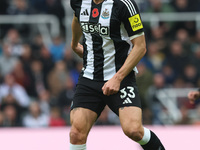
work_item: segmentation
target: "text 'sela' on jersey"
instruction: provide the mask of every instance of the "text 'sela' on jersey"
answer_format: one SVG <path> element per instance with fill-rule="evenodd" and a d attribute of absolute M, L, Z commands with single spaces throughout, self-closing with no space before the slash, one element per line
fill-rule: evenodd
<path fill-rule="evenodd" d="M 129 18 L 129 21 L 131 25 L 133 31 L 137 31 L 141 29 L 143 29 L 143 25 L 140 17 L 139 14 L 137 14 Z"/>

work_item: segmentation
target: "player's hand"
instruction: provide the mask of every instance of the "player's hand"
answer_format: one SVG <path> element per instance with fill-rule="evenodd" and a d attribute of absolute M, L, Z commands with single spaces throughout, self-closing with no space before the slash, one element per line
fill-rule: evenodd
<path fill-rule="evenodd" d="M 191 104 L 192 103 L 193 104 L 197 98 L 198 99 L 200 96 L 200 95 L 199 91 L 192 91 L 188 93 L 188 98 Z"/>
<path fill-rule="evenodd" d="M 106 82 L 102 88 L 103 94 L 107 96 L 109 96 L 115 94 L 119 91 L 120 87 L 121 81 L 117 79 L 114 77 L 112 78 Z"/>

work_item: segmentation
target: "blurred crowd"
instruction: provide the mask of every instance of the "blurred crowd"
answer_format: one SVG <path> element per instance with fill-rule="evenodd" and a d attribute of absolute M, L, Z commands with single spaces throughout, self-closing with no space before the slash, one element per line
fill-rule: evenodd
<path fill-rule="evenodd" d="M 82 68 L 82 62 L 71 50 L 70 45 L 66 45 L 63 35 L 52 37 L 52 44 L 45 45 L 41 35 L 37 31 L 33 33 L 32 27 L 28 25 L 11 25 L 0 25 L 1 32 L 0 37 L 0 127 L 51 127 L 66 126 L 70 125 L 69 117 L 70 107 L 74 93 L 79 74 Z M 159 114 L 166 110 L 165 106 L 160 103 L 156 96 L 156 91 L 161 89 L 170 88 L 187 88 L 200 87 L 200 72 L 199 68 L 200 62 L 200 31 L 196 30 L 196 22 L 160 22 L 159 27 L 151 28 L 148 23 L 144 23 L 147 43 L 147 53 L 137 66 L 139 71 L 137 75 L 137 82 L 142 102 L 144 124 L 164 124 L 160 118 Z M 6 14 L 10 15 L 27 14 L 52 14 L 58 17 L 61 23 L 66 15 L 61 0 L 0 0 L 0 15 Z M 139 3 L 140 12 L 200 12 L 200 3 L 198 0 L 194 1 L 184 0 L 176 0 L 164 2 L 161 0 L 149 0 Z M 179 107 L 183 117 L 174 124 L 198 124 L 200 120 L 200 105 L 197 104 L 193 105 L 189 104 L 187 100 L 183 100 Z M 118 125 L 119 121 L 116 115 L 114 114 L 106 107 L 102 114 L 97 121 L 96 125 Z M 197 116 L 193 119 L 189 118 L 189 110 L 195 108 Z M 65 30 L 62 26 L 60 30 Z"/>

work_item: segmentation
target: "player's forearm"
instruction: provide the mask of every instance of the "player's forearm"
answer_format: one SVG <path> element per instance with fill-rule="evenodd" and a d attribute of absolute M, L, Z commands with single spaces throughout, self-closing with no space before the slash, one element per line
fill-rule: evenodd
<path fill-rule="evenodd" d="M 75 16 L 72 21 L 72 37 L 71 46 L 74 52 L 81 57 L 83 57 L 83 48 L 82 46 L 79 42 L 80 39 L 82 35 L 82 31 L 80 27 L 80 25 L 77 18 Z"/>
<path fill-rule="evenodd" d="M 130 53 L 127 58 L 125 62 L 118 72 L 115 74 L 115 78 L 119 79 L 121 81 L 128 75 L 139 62 L 145 54 L 146 52 L 146 44 L 144 43 L 145 44 L 135 45 Z"/>

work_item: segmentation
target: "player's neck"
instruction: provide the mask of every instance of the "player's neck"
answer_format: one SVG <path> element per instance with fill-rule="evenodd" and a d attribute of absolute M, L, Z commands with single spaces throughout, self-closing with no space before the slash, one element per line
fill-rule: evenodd
<path fill-rule="evenodd" d="M 94 0 L 92 1 L 96 4 L 99 4 L 103 2 L 105 0 Z"/>

